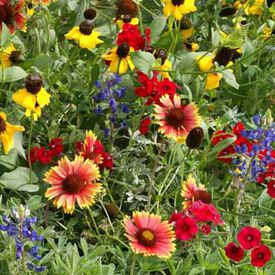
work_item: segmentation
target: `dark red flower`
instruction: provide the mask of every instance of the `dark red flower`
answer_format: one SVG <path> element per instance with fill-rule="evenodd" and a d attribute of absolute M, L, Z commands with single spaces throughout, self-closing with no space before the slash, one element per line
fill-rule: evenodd
<path fill-rule="evenodd" d="M 257 228 L 249 226 L 245 226 L 247 227 L 242 228 L 238 234 L 237 237 L 237 239 L 242 247 L 246 250 L 249 250 L 256 247 L 260 245 L 261 241 L 261 232 Z"/>
<path fill-rule="evenodd" d="M 46 150 L 43 146 L 39 148 L 37 152 L 37 158 L 40 162 L 40 163 L 45 165 L 51 163 L 52 159 L 52 154 L 51 150 Z"/>
<path fill-rule="evenodd" d="M 230 259 L 234 261 L 239 262 L 243 259 L 244 255 L 244 251 L 242 247 L 239 246 L 233 242 L 230 242 L 225 248 L 225 255 Z"/>
<path fill-rule="evenodd" d="M 1 8 L 0 11 L 0 32 L 2 28 L 2 22 L 6 24 L 12 34 L 15 30 L 15 28 L 21 29 L 25 26 L 25 22 L 26 20 L 25 16 L 21 13 L 25 2 L 24 0 L 19 0 L 14 4 L 13 4 L 9 1 L 1 0 L 0 3 Z"/>
<path fill-rule="evenodd" d="M 75 146 L 75 150 L 76 154 L 80 154 L 81 153 L 83 149 L 83 144 L 84 146 L 83 142 L 79 141 L 76 141 Z"/>
<path fill-rule="evenodd" d="M 275 182 L 274 180 L 270 180 L 267 185 L 267 193 L 270 197 L 275 198 Z"/>
<path fill-rule="evenodd" d="M 63 139 L 59 138 L 55 138 L 53 139 L 49 142 L 49 146 L 52 154 L 54 156 L 59 156 L 63 151 Z"/>
<path fill-rule="evenodd" d="M 104 168 L 112 170 L 114 165 L 112 156 L 108 153 L 104 151 L 104 152 L 101 153 L 102 159 L 102 163 L 99 164 L 100 169 L 104 169 Z"/>
<path fill-rule="evenodd" d="M 265 172 L 259 174 L 258 179 L 257 177 L 257 182 L 260 183 L 262 183 L 272 178 L 275 178 L 275 162 L 271 162 L 267 164 L 267 168 Z"/>
<path fill-rule="evenodd" d="M 202 225 L 201 228 L 201 232 L 206 235 L 210 234 L 211 233 L 211 229 L 210 225 L 206 224 L 204 225 Z"/>
<path fill-rule="evenodd" d="M 150 128 L 151 120 L 149 117 L 147 117 L 141 121 L 140 124 L 139 130 L 142 135 L 143 135 L 147 134 Z"/>
<path fill-rule="evenodd" d="M 181 212 L 174 211 L 176 212 L 172 213 L 169 219 L 169 223 L 175 223 L 182 218 L 183 218 L 183 213 Z"/>
<path fill-rule="evenodd" d="M 251 264 L 256 267 L 262 267 L 269 261 L 270 261 L 272 254 L 270 249 L 265 245 L 260 245 L 252 250 L 251 255 Z"/>
<path fill-rule="evenodd" d="M 194 237 L 198 232 L 198 226 L 196 222 L 193 218 L 186 216 L 182 216 L 182 218 L 181 218 L 176 221 L 175 228 L 176 238 L 180 240 L 184 240 L 185 241 L 190 239 Z"/>
<path fill-rule="evenodd" d="M 37 158 L 37 154 L 39 150 L 39 147 L 37 146 L 35 146 L 31 149 L 30 154 L 30 160 L 32 164 L 36 162 L 38 160 Z"/>

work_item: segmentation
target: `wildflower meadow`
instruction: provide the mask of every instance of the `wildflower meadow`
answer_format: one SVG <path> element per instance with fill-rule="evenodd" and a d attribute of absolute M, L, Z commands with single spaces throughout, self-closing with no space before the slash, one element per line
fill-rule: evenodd
<path fill-rule="evenodd" d="M 275 124 L 273 119 L 275 108 L 275 0 L 6 0 L 0 1 L 0 275 L 29 275 L 33 274 L 66 275 L 196 275 L 244 274 L 275 275 Z"/>

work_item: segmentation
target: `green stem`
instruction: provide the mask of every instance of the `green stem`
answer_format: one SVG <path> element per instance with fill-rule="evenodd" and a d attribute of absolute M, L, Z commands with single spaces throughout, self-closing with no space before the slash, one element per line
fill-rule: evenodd
<path fill-rule="evenodd" d="M 136 255 L 137 254 L 133 253 L 132 261 L 130 269 L 130 275 L 134 275 L 134 272 L 136 260 Z"/>
<path fill-rule="evenodd" d="M 113 226 L 109 215 L 107 210 L 106 209 L 102 201 L 100 199 L 100 203 L 104 211 L 106 216 L 111 228 L 113 233 L 115 233 L 114 227 Z"/>
<path fill-rule="evenodd" d="M 102 241 L 98 227 L 91 211 L 90 207 L 86 208 L 88 209 L 89 214 L 92 221 L 97 234 L 100 241 L 102 244 Z"/>
<path fill-rule="evenodd" d="M 29 184 L 32 184 L 32 165 L 30 156 L 31 152 L 31 143 L 32 139 L 33 125 L 34 120 L 33 115 L 33 111 L 31 114 L 30 128 L 28 144 L 28 156 L 29 172 Z"/>

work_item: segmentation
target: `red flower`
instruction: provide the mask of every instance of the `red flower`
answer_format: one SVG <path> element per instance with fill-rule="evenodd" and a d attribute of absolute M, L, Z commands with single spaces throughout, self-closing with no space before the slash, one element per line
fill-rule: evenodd
<path fill-rule="evenodd" d="M 175 231 L 177 239 L 182 240 L 188 240 L 194 237 L 198 232 L 198 227 L 196 222 L 193 218 L 186 216 L 184 216 L 176 221 Z"/>
<path fill-rule="evenodd" d="M 242 247 L 246 250 L 249 250 L 256 247 L 260 245 L 261 241 L 261 231 L 256 228 L 249 226 L 245 226 L 247 227 L 242 228 L 240 232 L 238 233 L 237 238 L 237 239 Z"/>
<path fill-rule="evenodd" d="M 82 144 L 84 143 L 80 141 L 76 141 L 75 146 L 75 151 L 77 155 L 78 153 L 78 155 L 82 152 L 84 144 Z"/>
<path fill-rule="evenodd" d="M 267 167 L 266 171 L 262 173 L 260 173 L 257 179 L 258 184 L 259 183 L 263 183 L 266 180 L 270 178 L 275 178 L 275 162 L 272 162 L 268 164 Z"/>
<path fill-rule="evenodd" d="M 37 154 L 39 150 L 39 147 L 37 146 L 35 146 L 31 149 L 30 154 L 30 160 L 32 164 L 36 162 L 38 160 L 37 158 Z"/>
<path fill-rule="evenodd" d="M 275 198 L 275 182 L 274 180 L 270 180 L 267 185 L 267 193 L 270 197 Z"/>
<path fill-rule="evenodd" d="M 110 154 L 104 151 L 104 152 L 101 153 L 102 159 L 103 157 L 103 162 L 99 164 L 99 166 L 101 170 L 105 168 L 108 169 L 112 170 L 114 165 L 112 157 Z"/>
<path fill-rule="evenodd" d="M 201 232 L 206 235 L 210 234 L 211 233 L 211 229 L 210 225 L 206 224 L 201 227 Z"/>
<path fill-rule="evenodd" d="M 52 154 L 54 156 L 58 156 L 62 153 L 63 149 L 63 139 L 59 138 L 55 138 L 53 139 L 49 142 L 49 146 Z"/>
<path fill-rule="evenodd" d="M 137 73 L 138 77 L 138 81 L 140 82 L 141 86 L 136 88 L 135 90 L 136 94 L 140 97 L 148 97 L 155 93 L 155 89 L 158 82 L 157 78 L 155 76 L 151 79 L 146 75 L 140 72 Z M 152 102 L 151 103 L 152 105 Z"/>
<path fill-rule="evenodd" d="M 169 219 L 169 223 L 175 223 L 182 218 L 183 218 L 183 213 L 181 212 L 174 211 L 176 212 L 172 213 Z"/>
<path fill-rule="evenodd" d="M 271 258 L 271 254 L 272 256 L 270 249 L 265 245 L 260 245 L 252 250 L 251 255 L 251 264 L 256 267 L 263 267 Z"/>
<path fill-rule="evenodd" d="M 132 46 L 135 50 L 139 50 L 144 49 L 145 45 L 145 41 L 140 32 L 137 26 L 129 23 L 124 23 L 122 29 L 122 30 L 118 35 L 117 44 L 118 46 L 124 43 L 127 43 L 131 48 Z"/>
<path fill-rule="evenodd" d="M 45 147 L 42 146 L 42 147 L 38 149 L 37 154 L 37 158 L 40 162 L 40 163 L 45 165 L 51 163 L 52 159 L 52 154 L 51 150 L 46 150 Z"/>
<path fill-rule="evenodd" d="M 225 255 L 230 259 L 234 261 L 239 262 L 243 259 L 244 255 L 244 251 L 242 247 L 239 246 L 233 242 L 230 242 L 225 248 Z"/>
<path fill-rule="evenodd" d="M 195 201 L 192 205 L 189 210 L 194 216 L 197 222 L 212 222 L 216 225 L 219 224 L 223 224 L 223 221 L 222 221 L 218 212 L 213 204 L 206 204 L 199 200 L 200 201 Z"/>
<path fill-rule="evenodd" d="M 151 121 L 152 120 L 148 117 L 147 117 L 141 121 L 140 124 L 139 130 L 142 135 L 144 135 L 148 133 L 150 127 Z"/>
<path fill-rule="evenodd" d="M 11 1 L 4 0 L 0 0 L 0 7 L 1 5 L 0 14 L 0 32 L 2 28 L 2 22 L 6 24 L 12 34 L 15 30 L 15 28 L 22 29 L 25 25 L 25 21 L 26 21 L 25 17 L 21 12 L 26 1 L 22 0 L 18 0 L 16 3 L 18 4 L 13 4 L 12 6 Z"/>

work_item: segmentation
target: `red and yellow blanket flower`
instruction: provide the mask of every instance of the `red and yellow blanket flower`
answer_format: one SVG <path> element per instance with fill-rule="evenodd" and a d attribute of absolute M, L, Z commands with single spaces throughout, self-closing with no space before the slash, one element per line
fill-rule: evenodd
<path fill-rule="evenodd" d="M 46 190 L 45 197 L 50 200 L 54 198 L 53 204 L 58 208 L 63 207 L 65 213 L 70 214 L 74 212 L 75 208 L 75 204 L 76 200 L 81 209 L 91 206 L 95 201 L 94 199 L 96 194 L 100 192 L 101 188 L 101 184 L 96 182 L 100 179 L 99 169 L 97 165 L 88 159 L 84 161 L 84 158 L 80 156 L 76 156 L 72 162 L 67 157 L 63 158 L 59 161 L 57 166 L 51 168 L 45 175 L 44 181 L 52 186 Z"/>
<path fill-rule="evenodd" d="M 175 250 L 175 245 L 173 242 L 175 238 L 174 233 L 170 224 L 166 221 L 161 221 L 161 216 L 155 215 L 144 211 L 140 212 L 133 212 L 132 220 L 127 216 L 125 217 L 123 222 L 126 233 L 126 237 L 130 240 L 130 246 L 133 251 L 138 254 L 142 254 L 145 256 L 156 256 L 160 258 L 167 258 L 171 257 L 171 253 Z"/>
<path fill-rule="evenodd" d="M 13 125 L 9 123 L 8 123 L 6 114 L 4 112 L 0 112 L 0 139 L 2 143 L 4 152 L 6 154 L 8 154 L 11 149 L 13 148 L 14 144 L 14 140 L 13 138 L 15 133 L 17 132 L 21 132 L 25 130 L 23 126 L 17 125 Z"/>
<path fill-rule="evenodd" d="M 178 142 L 183 142 L 186 138 L 189 132 L 195 127 L 200 126 L 200 117 L 198 113 L 198 108 L 194 102 L 190 103 L 186 105 L 182 105 L 180 95 L 176 94 L 171 98 L 167 93 L 160 98 L 160 104 L 155 104 L 154 106 L 156 122 L 160 126 L 158 131 L 166 136 L 166 137 L 171 138 Z"/>

